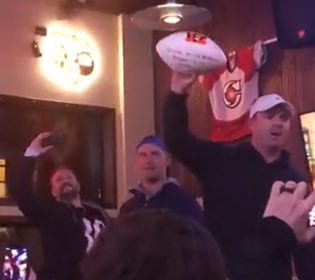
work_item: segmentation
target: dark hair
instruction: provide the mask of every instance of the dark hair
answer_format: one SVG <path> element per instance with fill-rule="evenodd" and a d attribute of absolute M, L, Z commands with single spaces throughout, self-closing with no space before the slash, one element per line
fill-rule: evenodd
<path fill-rule="evenodd" d="M 136 212 L 119 217 L 109 228 L 103 230 L 98 237 L 94 245 L 83 261 L 81 268 L 82 270 L 83 280 L 204 280 L 225 280 L 225 271 L 222 256 L 216 242 L 207 230 L 192 220 L 178 216 L 175 214 L 159 210 L 144 210 Z"/>

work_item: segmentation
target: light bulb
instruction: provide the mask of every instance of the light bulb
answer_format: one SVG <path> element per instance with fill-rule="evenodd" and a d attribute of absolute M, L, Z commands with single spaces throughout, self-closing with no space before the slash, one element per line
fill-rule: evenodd
<path fill-rule="evenodd" d="M 165 23 L 170 24 L 176 24 L 182 20 L 182 16 L 180 14 L 176 13 L 169 13 L 161 17 L 161 18 Z"/>

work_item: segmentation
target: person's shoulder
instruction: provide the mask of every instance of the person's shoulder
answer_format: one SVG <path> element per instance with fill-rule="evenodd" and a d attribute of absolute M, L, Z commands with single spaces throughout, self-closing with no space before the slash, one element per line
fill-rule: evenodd
<path fill-rule="evenodd" d="M 99 205 L 96 203 L 88 201 L 83 201 L 82 204 L 85 208 L 93 209 L 94 210 L 103 211 L 103 208 Z"/>
<path fill-rule="evenodd" d="M 296 182 L 305 181 L 307 181 L 305 177 L 304 179 L 303 177 L 299 171 L 290 164 L 287 169 L 288 176 L 290 177 L 289 179 Z"/>
<path fill-rule="evenodd" d="M 124 201 L 120 207 L 119 212 L 122 213 L 128 213 L 137 209 L 138 207 L 139 209 L 139 201 L 138 196 L 134 194 L 131 198 L 130 196 L 125 202 Z"/>
<path fill-rule="evenodd" d="M 83 201 L 85 202 L 82 202 L 83 207 L 88 211 L 95 214 L 96 215 L 100 214 L 102 215 L 106 212 L 105 209 L 96 203 L 88 201 Z"/>
<path fill-rule="evenodd" d="M 199 204 L 195 196 L 184 189 L 181 189 L 182 200 L 186 202 L 188 204 L 194 204 L 199 205 Z"/>
<path fill-rule="evenodd" d="M 137 200 L 137 197 L 135 196 L 131 196 L 133 197 L 130 197 L 125 201 L 122 203 L 121 208 L 126 207 L 127 207 L 134 204 Z"/>
<path fill-rule="evenodd" d="M 85 202 L 82 202 L 83 207 L 88 211 L 98 218 L 108 223 L 110 219 L 110 217 L 107 213 L 105 209 L 96 203 L 88 201 L 83 201 Z"/>
<path fill-rule="evenodd" d="M 238 143 L 232 144 L 227 145 L 231 154 L 242 157 L 243 158 L 253 157 L 253 155 L 257 156 L 257 152 L 253 146 L 250 142 L 244 140 L 244 141 Z"/>
<path fill-rule="evenodd" d="M 298 182 L 305 181 L 309 181 L 306 177 L 301 174 L 292 164 L 292 160 L 291 159 L 290 154 L 287 150 L 283 150 L 281 151 L 280 162 L 282 163 L 283 169 L 283 176 L 282 174 L 283 180 L 290 181 Z"/>
<path fill-rule="evenodd" d="M 195 196 L 187 191 L 184 187 L 181 187 L 177 181 L 176 182 L 174 181 L 168 181 L 169 186 L 171 186 L 173 194 L 176 196 L 176 200 L 180 200 L 180 202 L 193 203 L 198 203 Z M 173 180 L 173 177 L 172 179 Z M 174 179 L 175 180 L 177 179 Z"/>
<path fill-rule="evenodd" d="M 176 211 L 181 214 L 187 215 L 190 217 L 192 217 L 200 222 L 202 222 L 204 217 L 203 216 L 203 208 L 200 204 L 195 196 L 187 191 L 187 190 L 183 188 L 178 186 L 177 192 L 173 195 L 172 200 L 174 202 L 172 205 L 172 209 Z"/>

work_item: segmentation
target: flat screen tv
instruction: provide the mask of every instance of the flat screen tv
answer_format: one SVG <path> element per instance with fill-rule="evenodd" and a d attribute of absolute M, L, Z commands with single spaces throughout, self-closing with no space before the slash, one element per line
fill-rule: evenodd
<path fill-rule="evenodd" d="M 315 188 L 315 111 L 307 113 L 305 113 L 300 115 L 300 120 L 303 139 L 304 147 L 304 151 L 307 161 L 308 168 L 310 173 L 311 183 L 312 187 Z"/>
<path fill-rule="evenodd" d="M 18 246 L 12 245 L 8 245 L 5 249 L 4 255 L 2 263 L 2 280 L 27 280 L 29 275 L 30 270 L 29 267 L 28 255 L 28 251 L 26 248 Z"/>

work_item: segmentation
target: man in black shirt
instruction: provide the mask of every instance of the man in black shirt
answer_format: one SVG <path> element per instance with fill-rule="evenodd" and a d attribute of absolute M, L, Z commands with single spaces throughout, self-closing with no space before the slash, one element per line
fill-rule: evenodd
<path fill-rule="evenodd" d="M 292 230 L 281 219 L 263 218 L 264 212 L 272 185 L 277 181 L 293 183 L 302 181 L 300 176 L 291 166 L 289 162 L 289 153 L 282 149 L 289 132 L 290 123 L 293 113 L 293 106 L 283 100 L 280 96 L 273 94 L 260 97 L 251 107 L 249 123 L 252 129 L 252 138 L 251 143 L 243 143 L 231 149 L 223 144 L 198 139 L 189 132 L 188 123 L 188 113 L 186 105 L 187 94 L 191 86 L 196 80 L 196 76 L 173 73 L 170 92 L 165 101 L 163 121 L 164 127 L 165 141 L 170 153 L 193 172 L 203 185 L 204 205 L 207 225 L 218 242 L 226 259 L 229 280 L 292 280 L 291 252 L 293 254 L 297 273 L 301 280 L 313 280 L 315 276 L 315 257 L 313 249 L 305 245 L 295 246 Z"/>
<path fill-rule="evenodd" d="M 21 212 L 40 230 L 44 259 L 44 265 L 43 270 L 38 273 L 39 279 L 52 280 L 80 280 L 79 265 L 86 253 L 91 247 L 100 230 L 105 227 L 108 221 L 108 217 L 102 209 L 94 204 L 82 202 L 79 195 L 80 191 L 79 182 L 72 171 L 66 167 L 62 167 L 56 170 L 51 179 L 52 191 L 52 195 L 56 198 L 51 200 L 42 198 L 36 196 L 32 189 L 33 175 L 36 163 L 36 158 L 51 147 L 43 148 L 40 142 L 50 133 L 41 133 L 30 145 L 12 173 L 9 183 L 10 191 L 16 201 Z"/>

